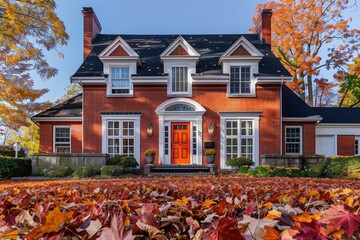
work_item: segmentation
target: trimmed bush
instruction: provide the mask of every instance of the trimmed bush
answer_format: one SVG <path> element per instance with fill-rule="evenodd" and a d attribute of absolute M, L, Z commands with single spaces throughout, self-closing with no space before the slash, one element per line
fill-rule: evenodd
<path fill-rule="evenodd" d="M 32 168 L 31 159 L 27 158 L 16 158 L 4 157 L 0 157 L 0 178 L 6 178 L 17 177 L 30 176 L 32 171 Z"/>
<path fill-rule="evenodd" d="M 310 177 L 322 177 L 326 168 L 326 162 L 324 161 L 317 164 L 311 165 L 306 166 L 304 172 L 305 172 L 305 176 Z"/>
<path fill-rule="evenodd" d="M 121 155 L 122 156 L 117 156 L 109 158 L 107 166 L 108 165 L 117 165 L 121 167 L 122 167 L 124 173 L 126 173 L 133 172 L 134 170 L 138 165 L 137 161 L 136 160 L 133 156 Z"/>
<path fill-rule="evenodd" d="M 248 169 L 247 174 L 251 175 L 252 176 L 256 176 L 258 173 L 257 169 Z"/>
<path fill-rule="evenodd" d="M 256 168 L 258 172 L 258 175 L 261 176 L 269 176 L 272 174 L 270 174 L 272 171 L 270 167 L 271 166 L 265 165 L 261 165 Z"/>
<path fill-rule="evenodd" d="M 240 168 L 240 167 L 245 165 L 250 166 L 254 165 L 255 163 L 251 160 L 247 158 L 243 157 L 238 157 L 240 158 L 233 158 L 226 161 L 226 165 L 229 166 Z"/>
<path fill-rule="evenodd" d="M 301 173 L 300 169 L 295 167 L 291 167 L 293 168 L 289 168 L 285 169 L 287 170 L 287 176 L 290 177 L 300 177 L 302 176 Z"/>
<path fill-rule="evenodd" d="M 326 177 L 333 178 L 343 178 L 347 176 L 347 168 L 349 164 L 349 160 L 352 158 L 340 157 L 336 157 L 338 158 L 328 158 L 326 161 L 326 167 L 325 171 Z"/>
<path fill-rule="evenodd" d="M 86 178 L 94 176 L 101 173 L 99 168 L 95 168 L 89 165 L 85 165 L 87 166 L 77 166 L 74 171 L 73 176 L 77 178 Z"/>
<path fill-rule="evenodd" d="M 121 176 L 123 173 L 123 168 L 121 166 L 115 165 L 104 165 L 106 166 L 102 166 L 100 170 L 101 171 L 101 175 L 108 176 Z"/>
<path fill-rule="evenodd" d="M 71 167 L 67 166 L 53 166 L 53 167 L 46 169 L 44 169 L 43 173 L 45 177 L 53 178 L 56 177 L 68 177 L 72 175 L 73 173 L 73 169 Z"/>
<path fill-rule="evenodd" d="M 274 168 L 273 171 L 272 170 L 274 176 L 282 177 L 286 177 L 287 175 L 287 170 L 286 168 L 281 166 L 278 166 Z"/>
<path fill-rule="evenodd" d="M 245 174 L 248 173 L 249 167 L 250 166 L 243 165 L 245 166 L 241 166 L 239 169 L 239 173 L 241 174 Z"/>
<path fill-rule="evenodd" d="M 360 179 L 360 158 L 356 158 L 358 159 L 351 159 L 353 160 L 349 161 L 349 164 L 347 168 L 347 178 L 356 179 Z"/>

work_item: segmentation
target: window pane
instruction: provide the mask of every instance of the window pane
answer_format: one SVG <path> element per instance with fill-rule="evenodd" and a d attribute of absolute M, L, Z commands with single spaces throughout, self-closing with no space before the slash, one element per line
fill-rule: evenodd
<path fill-rule="evenodd" d="M 172 92 L 187 92 L 188 90 L 188 68 L 186 67 L 173 67 L 172 70 Z"/>
<path fill-rule="evenodd" d="M 287 127 L 286 130 L 286 140 L 285 138 L 286 144 L 285 149 L 286 153 L 294 154 L 298 154 L 301 153 L 300 145 L 301 147 L 300 128 L 298 127 Z"/>
<path fill-rule="evenodd" d="M 130 85 L 129 68 L 111 68 L 111 79 L 112 93 L 119 93 L 117 94 L 125 93 L 129 93 L 130 91 Z"/>

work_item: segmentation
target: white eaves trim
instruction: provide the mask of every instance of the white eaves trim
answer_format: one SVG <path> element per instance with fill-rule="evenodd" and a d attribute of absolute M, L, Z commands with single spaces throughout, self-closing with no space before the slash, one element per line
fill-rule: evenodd
<path fill-rule="evenodd" d="M 78 83 L 80 85 L 106 85 L 106 79 L 103 77 L 70 77 L 70 82 L 73 83 Z"/>
<path fill-rule="evenodd" d="M 264 77 L 260 76 L 262 77 L 256 77 L 255 79 L 257 83 L 278 83 L 291 82 L 293 81 L 293 77 L 284 77 L 274 76 Z"/>
<path fill-rule="evenodd" d="M 166 85 L 168 83 L 167 79 L 153 79 L 149 80 L 145 79 L 132 79 L 132 83 L 135 85 Z"/>
<path fill-rule="evenodd" d="M 30 119 L 33 120 L 31 121 L 37 122 L 56 121 L 54 122 L 59 121 L 57 122 L 64 121 L 80 121 L 80 122 L 82 121 L 82 117 L 34 117 Z"/>
<path fill-rule="evenodd" d="M 318 122 L 322 120 L 323 118 L 319 115 L 313 115 L 315 116 L 301 117 L 283 117 L 282 120 L 284 122 Z"/>
<path fill-rule="evenodd" d="M 261 60 L 264 55 L 252 44 L 243 36 L 241 36 L 228 50 L 224 52 L 219 59 L 218 64 L 221 65 L 223 60 L 234 59 L 252 59 Z M 231 56 L 231 55 L 239 46 L 243 46 L 251 55 L 252 56 Z"/>
<path fill-rule="evenodd" d="M 316 126 L 320 128 L 324 127 L 328 128 L 332 128 L 347 127 L 360 128 L 360 123 L 320 123 Z"/>
<path fill-rule="evenodd" d="M 123 40 L 119 35 L 114 41 L 101 52 L 98 56 L 100 60 L 108 60 L 112 59 L 116 60 L 117 59 L 130 60 L 137 59 L 138 64 L 141 65 L 140 56 Z M 119 46 L 123 48 L 129 56 L 110 56 L 111 53 Z"/>

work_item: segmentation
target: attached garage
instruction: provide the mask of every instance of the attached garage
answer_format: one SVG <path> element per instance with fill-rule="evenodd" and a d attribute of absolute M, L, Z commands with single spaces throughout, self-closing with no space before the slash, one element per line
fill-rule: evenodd
<path fill-rule="evenodd" d="M 316 154 L 319 154 L 327 156 L 325 157 L 333 156 L 337 155 L 336 150 L 336 140 L 335 136 L 323 136 L 320 135 L 316 136 Z"/>

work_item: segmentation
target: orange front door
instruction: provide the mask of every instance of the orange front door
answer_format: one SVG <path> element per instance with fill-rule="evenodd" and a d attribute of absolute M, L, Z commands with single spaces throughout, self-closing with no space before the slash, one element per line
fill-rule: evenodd
<path fill-rule="evenodd" d="M 190 164 L 190 123 L 188 122 L 180 122 L 178 123 L 171 123 L 171 153 L 172 157 L 171 162 L 173 164 Z"/>

